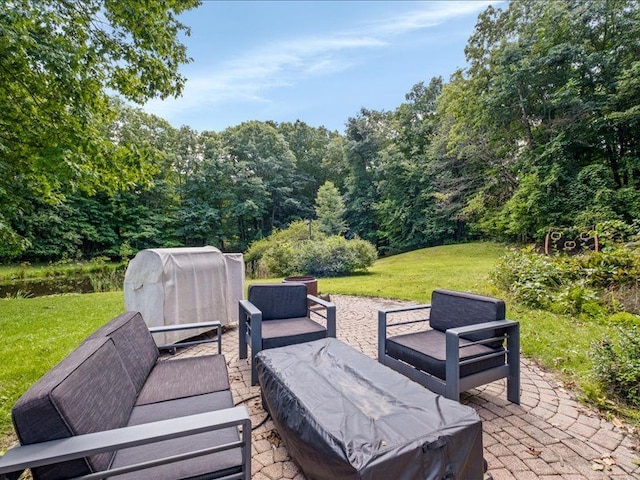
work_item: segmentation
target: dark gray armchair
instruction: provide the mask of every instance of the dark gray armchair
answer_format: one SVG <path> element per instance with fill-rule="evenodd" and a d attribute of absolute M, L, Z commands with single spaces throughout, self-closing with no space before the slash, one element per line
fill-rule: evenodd
<path fill-rule="evenodd" d="M 431 304 L 397 308 L 379 311 L 378 320 L 378 361 L 388 366 L 435 392 L 457 401 L 461 392 L 506 377 L 507 381 L 507 396 L 509 401 L 519 404 L 520 388 L 519 349 L 519 323 L 505 319 L 505 305 L 502 300 L 473 294 L 440 289 L 433 292 Z M 386 335 L 389 328 L 428 321 L 430 329 L 393 336 Z M 394 313 L 429 310 L 429 317 L 388 323 L 389 317 Z"/>
<path fill-rule="evenodd" d="M 251 383 L 255 386 L 258 382 L 257 371 L 253 359 L 260 350 L 313 341 L 323 338 L 336 336 L 336 308 L 334 304 L 308 294 L 306 285 L 302 283 L 283 283 L 281 284 L 254 284 L 249 287 L 247 300 L 239 301 L 239 359 L 246 359 L 248 354 L 247 345 L 251 346 Z M 324 319 L 324 326 L 313 319 Z"/>

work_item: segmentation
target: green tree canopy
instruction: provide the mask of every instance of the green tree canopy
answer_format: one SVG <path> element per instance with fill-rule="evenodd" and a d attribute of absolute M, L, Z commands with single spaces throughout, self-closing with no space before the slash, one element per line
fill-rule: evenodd
<path fill-rule="evenodd" d="M 172 0 L 160 2 L 144 2 L 137 0 L 89 0 L 81 1 L 37 0 L 11 0 L 0 3 L 0 160 L 0 205 L 3 216 L 9 219 L 19 214 L 25 197 L 58 198 L 67 191 L 81 189 L 92 192 L 100 188 L 116 189 L 128 185 L 145 176 L 144 159 L 134 150 L 118 146 L 118 137 L 109 137 L 105 128 L 114 116 L 107 94 L 115 92 L 132 101 L 140 103 L 157 96 L 163 97 L 180 94 L 185 80 L 178 72 L 179 65 L 187 61 L 186 49 L 177 39 L 179 33 L 189 31 L 177 18 L 177 14 L 198 4 L 197 0 Z"/>
<path fill-rule="evenodd" d="M 346 228 L 346 223 L 344 220 L 345 209 L 344 202 L 339 191 L 332 182 L 326 181 L 318 190 L 315 205 L 317 220 L 319 229 L 326 235 L 338 235 L 344 232 Z"/>

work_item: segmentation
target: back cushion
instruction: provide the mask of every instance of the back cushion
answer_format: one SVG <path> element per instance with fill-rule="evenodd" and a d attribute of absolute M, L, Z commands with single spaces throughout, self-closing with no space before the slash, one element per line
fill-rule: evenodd
<path fill-rule="evenodd" d="M 83 343 L 33 385 L 16 403 L 12 410 L 13 423 L 21 444 L 30 444 L 125 426 L 136 399 L 136 391 L 122 363 L 112 340 L 108 338 L 97 338 Z M 35 479 L 53 479 L 70 477 L 107 469 L 114 453 L 104 453 L 82 459 L 34 469 L 33 474 Z"/>
<path fill-rule="evenodd" d="M 139 312 L 126 312 L 112 320 L 88 337 L 87 340 L 103 337 L 110 337 L 113 341 L 123 363 L 138 393 L 140 392 L 151 370 L 154 366 L 158 357 L 158 350 L 155 342 L 147 326 Z"/>
<path fill-rule="evenodd" d="M 442 289 L 433 291 L 431 300 L 430 325 L 433 329 L 445 332 L 447 329 L 504 319 L 506 309 L 504 301 L 495 298 Z M 489 331 L 477 334 L 465 335 L 464 338 L 475 341 L 489 338 L 499 335 L 502 331 Z M 500 347 L 502 342 L 495 342 L 487 346 L 495 348 Z"/>
<path fill-rule="evenodd" d="M 307 288 L 305 284 L 299 283 L 287 283 L 285 284 L 255 284 L 250 286 L 248 292 L 248 300 L 262 312 L 264 320 L 291 318 L 307 317 Z"/>

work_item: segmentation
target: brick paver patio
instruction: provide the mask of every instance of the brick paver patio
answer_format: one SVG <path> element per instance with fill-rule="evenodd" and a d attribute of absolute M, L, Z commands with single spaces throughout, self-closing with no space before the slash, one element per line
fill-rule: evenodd
<path fill-rule="evenodd" d="M 496 480 L 552 480 L 623 479 L 640 478 L 640 459 L 637 439 L 623 424 L 614 424 L 600 417 L 596 411 L 581 405 L 563 385 L 526 358 L 521 362 L 521 405 L 513 405 L 506 400 L 505 381 L 498 381 L 463 394 L 460 401 L 475 408 L 483 420 L 484 441 L 484 456 L 489 466 L 487 477 Z M 373 358 L 377 358 L 377 310 L 407 303 L 380 299 L 340 296 L 331 297 L 337 308 L 337 337 Z M 304 479 L 304 476 L 288 455 L 286 448 L 280 441 L 272 421 L 268 420 L 252 433 L 252 476 L 253 480 Z M 223 338 L 223 350 L 228 364 L 233 395 L 236 403 L 244 402 L 251 414 L 253 424 L 258 425 L 266 417 L 259 398 L 259 387 L 250 387 L 249 361 L 238 359 L 238 327 L 225 327 Z M 178 355 L 196 355 L 211 350 L 211 344 L 191 348 Z"/>

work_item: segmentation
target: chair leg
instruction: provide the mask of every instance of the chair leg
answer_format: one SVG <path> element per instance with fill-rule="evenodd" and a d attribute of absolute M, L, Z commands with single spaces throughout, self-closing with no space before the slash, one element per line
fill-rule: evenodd
<path fill-rule="evenodd" d="M 254 360 L 256 355 L 262 350 L 261 345 L 259 340 L 257 341 L 252 337 L 251 354 L 251 386 L 254 386 L 258 384 L 258 375 L 257 368 L 256 364 Z"/>
<path fill-rule="evenodd" d="M 258 384 L 258 376 L 257 369 L 255 365 L 255 362 L 252 361 L 251 370 L 251 386 L 254 386 Z"/>
<path fill-rule="evenodd" d="M 510 330 L 507 342 L 507 360 L 509 367 L 509 374 L 507 380 L 507 397 L 509 401 L 516 404 L 520 404 L 520 353 L 519 324 L 517 324 Z"/>
<path fill-rule="evenodd" d="M 510 375 L 507 379 L 507 397 L 509 401 L 515 404 L 520 404 L 520 385 L 519 378 L 512 378 Z"/>
<path fill-rule="evenodd" d="M 447 330 L 445 339 L 446 343 L 445 384 L 445 397 L 455 401 L 459 401 L 460 387 L 460 376 L 459 353 L 459 337 L 455 334 Z"/>
<path fill-rule="evenodd" d="M 239 359 L 246 359 L 248 352 L 246 340 L 247 328 L 246 319 L 245 314 L 242 308 L 240 308 L 239 315 L 238 336 L 239 334 Z"/>

